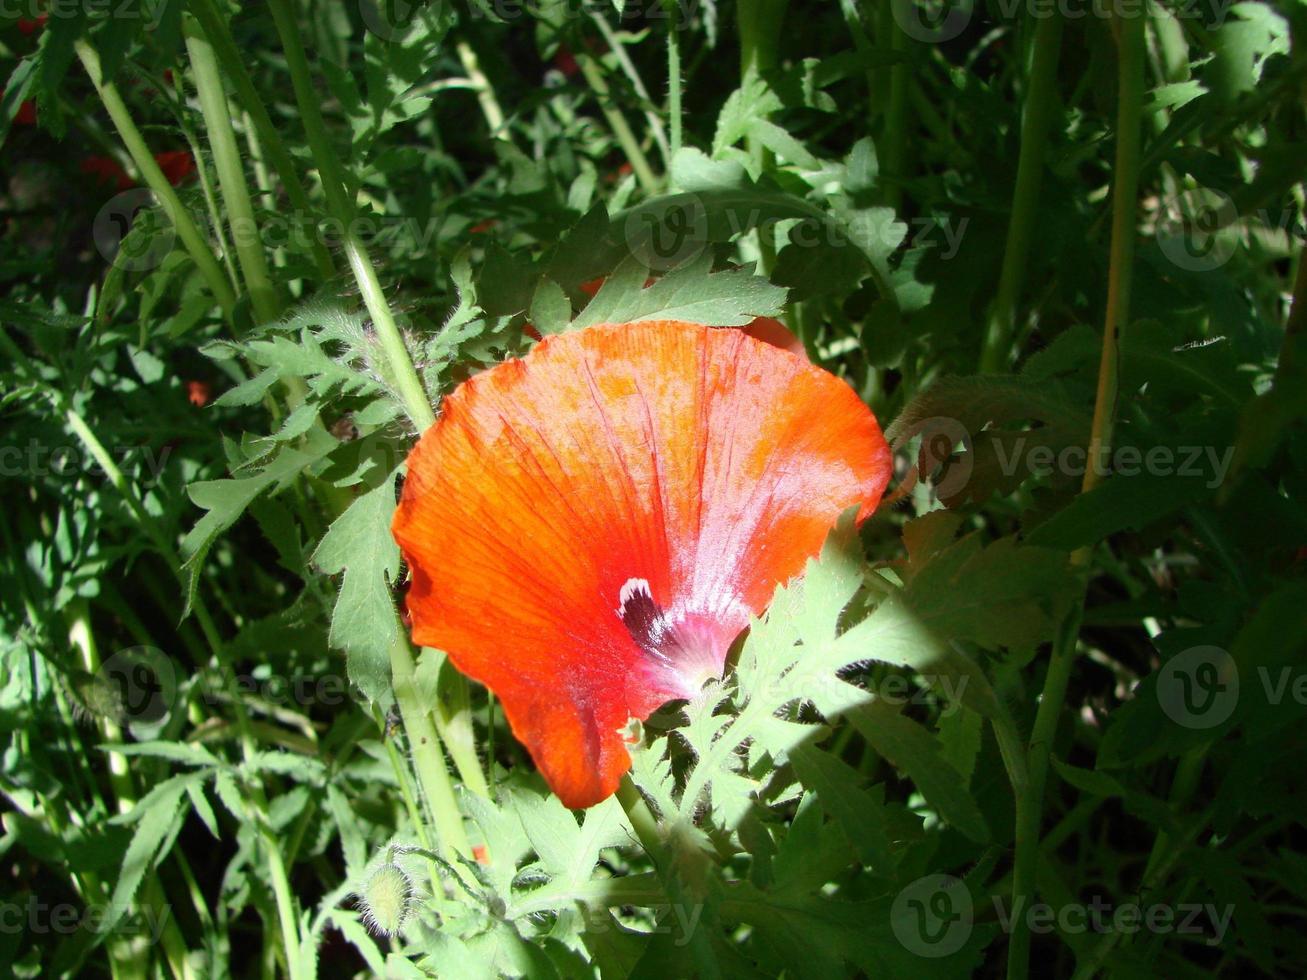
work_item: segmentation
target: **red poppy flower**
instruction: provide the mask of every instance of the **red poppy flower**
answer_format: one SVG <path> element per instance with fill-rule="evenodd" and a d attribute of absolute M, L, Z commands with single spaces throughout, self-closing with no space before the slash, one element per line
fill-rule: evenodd
<path fill-rule="evenodd" d="M 20 18 L 16 21 L 19 32 L 27 36 L 31 36 L 43 28 L 48 20 L 48 14 L 43 13 L 33 18 Z"/>
<path fill-rule="evenodd" d="M 189 151 L 183 150 L 165 151 L 155 154 L 155 160 L 169 183 L 174 186 L 180 185 L 195 174 L 195 162 Z"/>
<path fill-rule="evenodd" d="M 560 45 L 554 57 L 554 65 L 565 77 L 570 78 L 578 74 L 580 69 L 574 56 L 566 45 Z"/>
<path fill-rule="evenodd" d="M 133 186 L 133 182 L 121 165 L 112 157 L 100 155 L 92 155 L 80 161 L 79 167 L 82 173 L 94 177 L 104 184 L 110 184 L 120 191 L 125 190 Z"/>
<path fill-rule="evenodd" d="M 192 406 L 203 407 L 207 405 L 211 397 L 211 386 L 203 380 L 188 380 L 186 384 L 188 401 Z"/>
<path fill-rule="evenodd" d="M 35 102 L 29 99 L 21 102 L 18 111 L 15 115 L 14 122 L 20 125 L 35 125 L 37 121 L 37 115 Z"/>
<path fill-rule="evenodd" d="M 454 665 L 498 694 L 510 725 L 562 802 L 573 808 L 590 806 L 612 794 L 631 761 L 620 731 L 631 717 L 643 719 L 665 702 L 694 695 L 706 678 L 720 674 L 731 642 L 768 603 L 776 586 L 799 573 L 843 510 L 856 504 L 865 518 L 879 501 L 891 471 L 890 453 L 875 419 L 847 384 L 803 359 L 734 330 L 665 321 L 593 327 L 546 338 L 522 359 L 505 362 L 463 383 L 444 402 L 441 416 L 415 446 L 392 529 L 413 574 L 407 601 L 415 643 L 446 650 Z"/>

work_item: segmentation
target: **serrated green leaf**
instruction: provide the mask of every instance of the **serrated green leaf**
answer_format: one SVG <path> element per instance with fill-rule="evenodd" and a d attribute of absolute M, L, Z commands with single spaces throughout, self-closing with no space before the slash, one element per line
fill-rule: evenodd
<path fill-rule="evenodd" d="M 188 809 L 182 805 L 189 783 L 197 780 L 195 773 L 173 777 L 155 788 L 128 814 L 134 830 L 122 862 L 101 930 L 107 933 L 114 929 L 131 908 L 132 901 L 146 873 L 166 855 L 166 845 L 177 833 Z"/>
<path fill-rule="evenodd" d="M 399 570 L 400 551 L 389 530 L 396 504 L 394 484 L 397 471 L 393 471 L 374 488 L 362 495 L 331 525 L 314 554 L 311 562 L 328 574 L 344 573 L 333 612 L 328 642 L 346 652 L 349 678 L 373 701 L 384 700 L 390 687 L 390 646 L 400 641 L 399 624 L 390 588 Z"/>
<path fill-rule="evenodd" d="M 660 319 L 677 320 L 714 326 L 745 326 L 758 316 L 777 316 L 784 306 L 785 290 L 743 269 L 711 272 L 711 256 L 705 254 L 686 265 L 673 270 L 646 288 L 642 285 L 647 270 L 634 257 L 624 262 L 573 322 L 572 329 L 603 323 L 631 323 Z"/>

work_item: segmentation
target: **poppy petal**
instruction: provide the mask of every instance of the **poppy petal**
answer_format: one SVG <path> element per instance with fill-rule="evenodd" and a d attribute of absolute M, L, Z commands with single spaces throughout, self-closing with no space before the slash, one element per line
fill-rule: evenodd
<path fill-rule="evenodd" d="M 611 794 L 631 762 L 619 731 L 630 717 L 643 718 L 669 699 L 692 696 L 707 676 L 720 674 L 730 644 L 782 583 L 800 572 L 844 509 L 860 504 L 860 518 L 874 510 L 889 478 L 891 456 L 875 419 L 847 384 L 796 355 L 734 331 L 670 321 L 596 327 L 546 338 L 523 359 L 508 361 L 464 383 L 443 402 L 442 415 L 414 447 L 393 530 L 414 575 L 407 599 L 415 643 L 445 649 L 456 667 L 498 694 L 510 725 L 561 800 L 572 808 L 592 805 Z"/>

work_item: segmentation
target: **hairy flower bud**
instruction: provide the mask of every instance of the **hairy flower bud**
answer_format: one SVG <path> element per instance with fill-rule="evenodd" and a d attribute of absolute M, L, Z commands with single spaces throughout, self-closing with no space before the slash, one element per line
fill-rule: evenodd
<path fill-rule="evenodd" d="M 374 934 L 384 937 L 391 937 L 398 933 L 409 913 L 413 887 L 411 879 L 403 869 L 393 862 L 382 865 L 371 875 L 360 894 L 360 906 L 364 923 Z"/>

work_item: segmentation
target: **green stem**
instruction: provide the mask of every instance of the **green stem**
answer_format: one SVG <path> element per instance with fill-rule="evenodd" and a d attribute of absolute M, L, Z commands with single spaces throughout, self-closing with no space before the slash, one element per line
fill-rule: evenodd
<path fill-rule="evenodd" d="M 103 78 L 98 52 L 83 39 L 74 43 L 74 49 L 142 178 L 157 199 L 225 315 L 230 316 L 235 304 L 235 295 L 219 263 L 152 155 L 114 83 Z"/>
<path fill-rule="evenodd" d="M 455 46 L 463 68 L 472 85 L 489 128 L 492 139 L 503 134 L 505 117 L 490 81 L 481 70 L 477 56 L 474 50 L 466 40 L 459 40 Z"/>
<path fill-rule="evenodd" d="M 294 980 L 301 975 L 299 932 L 295 903 L 277 835 L 267 818 L 267 801 L 260 783 L 253 781 L 248 789 L 255 806 L 255 822 L 262 841 L 277 908 L 289 975 Z M 179 579 L 184 581 L 184 574 L 176 551 L 158 530 L 157 524 L 149 516 L 116 463 L 95 434 L 76 410 L 68 405 L 64 418 L 103 470 L 111 485 L 121 494 L 136 517 L 141 528 Z M 232 673 L 223 655 L 223 643 L 202 599 L 196 595 L 193 608 L 206 640 L 229 688 L 245 760 L 249 761 L 257 752 L 243 701 L 234 689 Z"/>
<path fill-rule="evenodd" d="M 1128 321 L 1139 184 L 1142 107 L 1144 99 L 1144 17 L 1139 12 L 1116 18 L 1119 34 L 1117 138 L 1107 308 L 1089 455 L 1081 492 L 1092 490 L 1101 479 L 1100 464 L 1112 440 L 1117 396 L 1119 335 Z M 1048 763 L 1074 660 L 1085 597 L 1083 592 L 1063 623 L 1054 644 L 1029 745 L 1028 760 L 1029 782 L 1025 799 L 1018 799 L 1018 823 L 1013 876 L 1013 909 L 1026 909 L 1033 897 L 1040 853 L 1038 844 Z M 1016 915 L 1009 947 L 1007 977 L 1024 980 L 1029 970 L 1030 935 L 1025 915 Z M 1087 546 L 1072 554 L 1073 567 L 1084 570 L 1092 554 Z"/>
<path fill-rule="evenodd" d="M 1000 278 L 986 333 L 981 359 L 981 372 L 991 373 L 1005 369 L 1015 329 L 1016 308 L 1020 297 L 1029 254 L 1031 236 L 1035 225 L 1050 119 L 1057 100 L 1055 83 L 1061 43 L 1062 17 L 1054 10 L 1038 20 L 1033 42 L 1034 52 L 1026 87 L 1015 188 Z"/>
<path fill-rule="evenodd" d="M 882 134 L 884 187 L 886 203 L 896 212 L 900 209 L 907 167 L 908 137 L 907 131 L 909 94 L 914 82 L 911 65 L 907 61 L 911 54 L 908 38 L 893 16 L 882 22 L 890 32 L 891 49 L 901 59 L 890 68 L 888 103 L 885 115 L 885 127 Z"/>
<path fill-rule="evenodd" d="M 489 787 L 477 754 L 470 699 L 470 693 L 466 678 L 450 664 L 442 664 L 439 676 L 437 704 L 434 716 L 438 731 L 466 787 L 471 791 L 485 798 L 490 797 Z"/>
<path fill-rule="evenodd" d="M 704 908 L 704 896 L 693 892 L 687 888 L 678 869 L 677 855 L 669 852 L 669 842 L 658 821 L 651 812 L 628 773 L 621 778 L 616 795 L 639 841 L 655 867 L 672 904 L 684 911 Z M 694 976 L 704 978 L 720 978 L 722 974 L 709 939 L 709 931 L 702 922 L 687 937 L 697 969 Z M 704 860 L 702 854 L 685 855 L 688 861 Z"/>
<path fill-rule="evenodd" d="M 464 856 L 471 856 L 470 846 L 456 800 L 438 735 L 416 684 L 413 658 L 408 639 L 398 627 L 390 648 L 390 660 L 393 686 L 420 784 L 431 810 L 441 849 L 447 847 Z"/>
<path fill-rule="evenodd" d="M 239 103 L 249 114 L 268 159 L 279 176 L 296 217 L 307 221 L 314 212 L 296 166 L 266 108 L 251 77 L 244 65 L 226 22 L 212 0 L 192 0 L 188 7 L 207 37 L 226 76 L 233 86 Z M 332 278 L 336 271 L 329 252 L 317 234 L 311 237 L 310 246 L 319 274 L 324 280 Z"/>
<path fill-rule="evenodd" d="M 601 110 L 615 138 L 623 150 L 643 190 L 650 195 L 656 194 L 659 182 L 625 117 L 614 105 L 609 87 L 598 62 L 588 55 L 578 54 L 577 60 L 583 76 L 595 94 Z"/>
<path fill-rule="evenodd" d="M 781 28 L 789 0 L 750 0 L 737 6 L 737 26 L 740 42 L 740 70 L 741 84 L 774 68 L 778 62 Z M 775 242 L 769 229 L 764 226 L 758 228 L 759 272 L 768 275 L 774 267 L 776 256 Z M 772 152 L 751 136 L 746 138 L 746 148 L 753 162 L 754 171 L 759 175 L 771 167 L 773 161 Z"/>
<path fill-rule="evenodd" d="M 654 109 L 652 100 L 635 65 L 631 60 L 620 40 L 607 21 L 603 13 L 595 11 L 592 17 L 593 22 L 622 70 L 629 80 L 636 95 L 644 104 L 643 112 L 651 134 L 661 153 L 665 166 L 670 166 L 670 153 L 668 141 L 662 122 Z"/>
<path fill-rule="evenodd" d="M 271 280 L 259 228 L 255 218 L 226 97 L 213 48 L 194 21 L 187 17 L 184 26 L 185 39 L 221 191 L 225 203 L 234 246 L 255 314 L 261 323 L 271 322 L 280 315 L 281 305 L 277 292 Z"/>
<path fill-rule="evenodd" d="M 331 144 L 312 83 L 309 67 L 293 11 L 286 0 L 269 0 L 269 6 L 284 49 L 297 103 L 310 147 L 318 169 L 330 212 L 344 227 L 344 248 L 349 265 L 356 279 L 407 413 L 419 430 L 424 430 L 434 423 L 434 413 L 385 296 L 372 261 L 353 230 L 356 209 L 347 192 L 344 171 Z"/>
<path fill-rule="evenodd" d="M 642 846 L 651 859 L 657 861 L 664 847 L 664 841 L 658 823 L 628 773 L 622 776 L 616 795 L 632 826 Z"/>
<path fill-rule="evenodd" d="M 682 70 L 679 37 L 679 3 L 675 0 L 667 0 L 665 8 L 669 26 L 667 49 L 668 69 L 669 164 L 683 146 Z"/>

